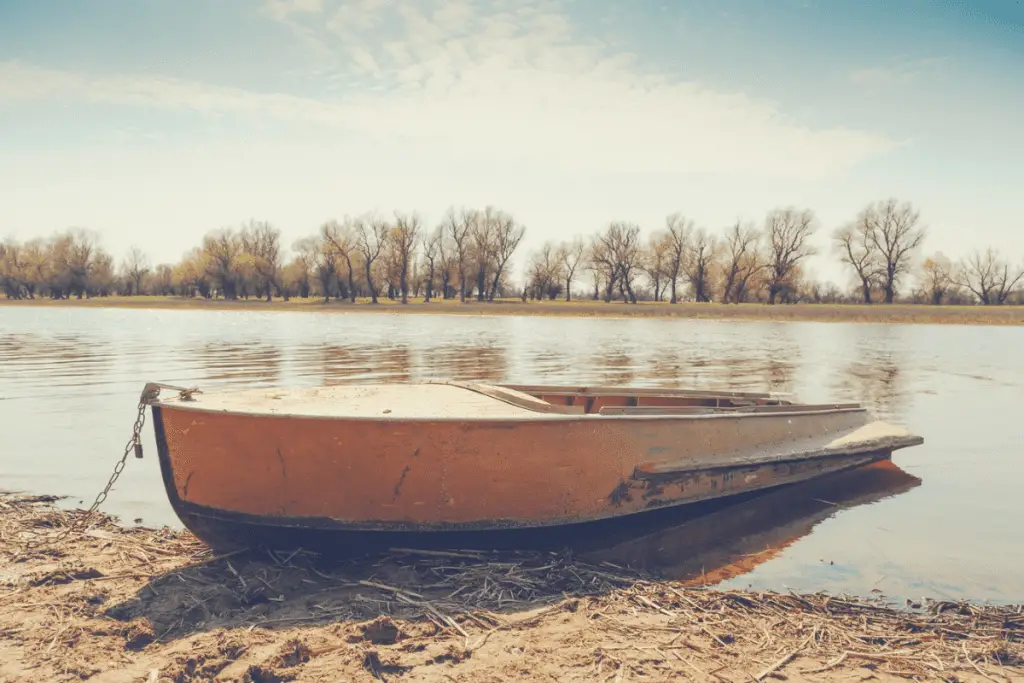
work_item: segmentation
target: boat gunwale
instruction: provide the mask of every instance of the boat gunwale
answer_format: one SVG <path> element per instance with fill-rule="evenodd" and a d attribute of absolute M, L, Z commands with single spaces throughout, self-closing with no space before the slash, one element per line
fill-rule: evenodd
<path fill-rule="evenodd" d="M 583 422 L 599 420 L 631 421 L 650 420 L 658 421 L 673 420 L 739 419 L 829 415 L 847 413 L 868 413 L 868 408 L 858 404 L 849 404 L 845 407 L 811 410 L 800 410 L 801 404 L 790 404 L 795 410 L 789 411 L 759 412 L 724 409 L 712 409 L 720 412 L 661 414 L 640 413 L 634 414 L 568 413 L 546 412 L 498 417 L 491 415 L 463 415 L 455 417 L 429 416 L 395 416 L 391 414 L 355 416 L 351 415 L 316 415 L 281 412 L 277 413 L 253 411 L 211 408 L 176 399 L 168 401 L 153 401 L 150 406 L 202 413 L 245 417 L 302 420 L 396 423 L 487 423 L 494 424 L 579 421 Z"/>
<path fill-rule="evenodd" d="M 688 389 L 666 389 L 654 387 L 575 386 L 561 385 L 526 385 L 491 383 L 472 383 L 447 380 L 426 380 L 421 384 L 451 386 L 482 395 L 520 409 L 523 413 L 498 416 L 467 413 L 458 416 L 424 415 L 401 416 L 386 412 L 376 415 L 313 414 L 296 412 L 272 412 L 257 408 L 208 407 L 191 397 L 196 390 L 181 390 L 178 396 L 161 401 L 158 393 L 148 400 L 149 405 L 221 415 L 283 418 L 297 420 L 332 420 L 391 423 L 528 423 L 554 421 L 578 420 L 699 419 L 734 417 L 787 417 L 844 413 L 867 413 L 868 409 L 860 403 L 830 403 L 810 404 L 782 400 L 779 394 Z M 564 406 L 546 401 L 540 397 L 552 395 L 583 396 L 594 398 L 605 396 L 624 396 L 638 398 L 666 398 L 775 400 L 779 403 L 704 406 L 698 405 L 640 405 L 606 406 L 595 412 L 584 412 L 577 406 Z M 230 395 L 246 394 L 251 392 L 226 390 L 217 393 Z M 418 383 L 398 383 L 413 387 Z M 511 391 L 511 395 L 504 394 L 502 390 Z M 357 387 L 374 385 L 352 384 Z M 514 394 L 525 394 L 522 399 Z"/>

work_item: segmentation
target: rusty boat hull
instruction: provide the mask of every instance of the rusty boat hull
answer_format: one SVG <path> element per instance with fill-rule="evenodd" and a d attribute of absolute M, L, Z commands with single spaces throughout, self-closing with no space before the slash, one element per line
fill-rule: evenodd
<path fill-rule="evenodd" d="M 215 548 L 357 545 L 376 541 L 387 545 L 450 544 L 451 540 L 543 529 L 566 529 L 655 510 L 740 495 L 797 482 L 890 458 L 892 451 L 924 442 L 904 429 L 874 419 L 858 404 L 801 405 L 770 394 L 605 387 L 562 387 L 433 382 L 421 384 L 384 384 L 157 396 L 159 385 L 148 386 L 162 477 L 170 503 L 184 525 Z"/>

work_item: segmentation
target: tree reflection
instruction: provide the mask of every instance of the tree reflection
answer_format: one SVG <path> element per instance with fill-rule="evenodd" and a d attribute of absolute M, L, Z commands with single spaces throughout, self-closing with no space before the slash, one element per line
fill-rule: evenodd
<path fill-rule="evenodd" d="M 834 390 L 840 398 L 859 402 L 882 418 L 897 418 L 905 412 L 907 405 L 907 378 L 904 369 L 907 365 L 907 359 L 900 343 L 899 332 L 886 327 L 880 330 L 876 328 L 858 335 L 855 340 L 853 357 L 840 367 L 839 373 L 834 380 Z"/>
<path fill-rule="evenodd" d="M 493 345 L 476 345 L 461 344 L 430 348 L 424 352 L 425 374 L 432 378 L 462 381 L 498 382 L 505 380 L 508 369 L 507 350 L 505 346 Z"/>
<path fill-rule="evenodd" d="M 327 386 L 362 382 L 385 381 L 406 382 L 410 380 L 412 375 L 412 354 L 407 346 L 395 346 L 379 348 L 360 346 L 323 345 L 318 350 L 323 384 Z"/>
<path fill-rule="evenodd" d="M 200 369 L 204 371 L 204 378 L 219 383 L 250 383 L 254 382 L 270 384 L 278 382 L 281 376 L 283 353 L 278 347 L 258 342 L 238 344 L 220 342 L 214 343 L 210 342 L 199 347 L 198 362 Z M 190 350 L 195 347 L 189 345 Z"/>
<path fill-rule="evenodd" d="M 599 383 L 610 386 L 627 385 L 631 383 L 636 376 L 633 357 L 625 349 L 613 347 L 601 350 L 592 357 L 592 362 L 598 373 Z"/>

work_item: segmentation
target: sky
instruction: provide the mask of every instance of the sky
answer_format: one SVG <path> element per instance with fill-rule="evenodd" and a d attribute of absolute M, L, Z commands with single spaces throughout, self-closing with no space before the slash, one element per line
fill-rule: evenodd
<path fill-rule="evenodd" d="M 1024 8 L 1021 0 L 428 0 L 33 0 L 0 0 L 0 236 L 23 240 L 76 226 L 95 230 L 116 257 L 138 244 L 157 262 L 177 260 L 210 230 L 259 218 L 280 227 L 287 246 L 329 219 L 370 212 L 417 211 L 433 227 L 449 205 L 504 208 L 528 228 L 520 263 L 541 242 L 592 233 L 613 220 L 634 221 L 650 232 L 676 211 L 715 231 L 782 206 L 812 207 L 821 221 L 812 273 L 845 285 L 846 279 L 831 251 L 829 235 L 869 202 L 891 197 L 915 203 L 929 232 L 924 249 L 956 258 L 991 244 L 1015 262 L 1024 259 Z"/>

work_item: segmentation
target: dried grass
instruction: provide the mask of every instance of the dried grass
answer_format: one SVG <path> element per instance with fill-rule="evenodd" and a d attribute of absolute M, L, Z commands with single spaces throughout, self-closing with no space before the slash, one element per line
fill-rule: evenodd
<path fill-rule="evenodd" d="M 328 564 L 310 553 L 247 552 L 217 557 L 187 532 L 120 527 L 102 515 L 84 532 L 55 547 L 25 552 L 25 538 L 58 532 L 81 513 L 53 508 L 53 498 L 0 496 L 0 638 L 19 643 L 24 659 L 34 667 L 47 666 L 66 679 L 86 677 L 104 668 L 109 657 L 129 662 L 141 651 L 154 652 L 196 635 L 231 633 L 229 648 L 222 634 L 206 660 L 173 664 L 190 673 L 177 680 L 195 680 L 231 660 L 225 653 L 247 651 L 263 634 L 280 632 L 284 647 L 261 667 L 308 667 L 308 662 L 359 645 L 363 672 L 379 679 L 413 669 L 411 642 L 443 644 L 450 649 L 434 657 L 457 665 L 502 637 L 518 643 L 537 633 L 551 640 L 555 624 L 572 624 L 575 641 L 589 653 L 588 675 L 609 679 L 641 671 L 675 672 L 705 680 L 764 679 L 786 675 L 828 680 L 844 669 L 865 667 L 890 677 L 1004 681 L 1024 672 L 1024 607 L 937 601 L 899 608 L 878 599 L 802 594 L 687 588 L 614 565 L 582 562 L 567 553 L 397 550 L 381 555 Z M 294 642 L 295 634 L 336 634 L 316 647 Z M 579 669 L 578 647 L 564 667 Z M 118 651 L 102 645 L 104 635 L 116 642 Z M 331 630 L 341 624 L 344 637 Z"/>

